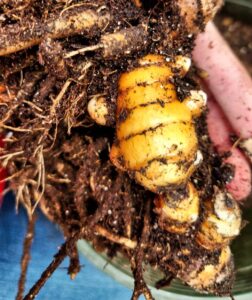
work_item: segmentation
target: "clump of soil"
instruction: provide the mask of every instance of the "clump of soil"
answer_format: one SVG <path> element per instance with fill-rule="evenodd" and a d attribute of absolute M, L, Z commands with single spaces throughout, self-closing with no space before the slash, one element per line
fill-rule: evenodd
<path fill-rule="evenodd" d="M 210 253 L 194 243 L 194 236 L 199 223 L 186 235 L 169 234 L 158 226 L 158 217 L 154 212 L 154 195 L 135 183 L 127 174 L 119 171 L 110 162 L 108 153 L 114 138 L 114 119 L 118 77 L 125 70 L 135 65 L 138 58 L 148 53 L 157 53 L 173 57 L 175 54 L 190 55 L 194 39 L 179 16 L 179 9 L 174 1 L 160 2 L 154 5 L 147 0 L 145 6 L 138 8 L 130 1 L 101 0 L 97 1 L 72 2 L 51 0 L 37 1 L 4 1 L 0 6 L 0 34 L 2 41 L 0 48 L 4 56 L 0 57 L 0 124 L 5 136 L 5 148 L 1 150 L 1 162 L 8 170 L 11 189 L 15 190 L 17 201 L 26 207 L 31 223 L 34 223 L 34 212 L 38 204 L 49 219 L 60 225 L 67 241 L 62 247 L 52 263 L 24 299 L 32 299 L 67 254 L 70 258 L 69 273 L 73 278 L 80 269 L 76 244 L 77 239 L 84 238 L 91 242 L 97 251 L 105 250 L 111 258 L 119 251 L 129 258 L 135 281 L 135 287 L 132 299 L 137 299 L 140 294 L 144 294 L 147 299 L 153 299 L 143 279 L 142 262 L 148 263 L 164 272 L 165 284 L 168 278 L 175 276 L 180 267 L 175 258 L 185 246 L 190 251 L 191 256 L 180 254 L 180 259 L 185 265 L 189 264 L 191 259 L 205 257 L 210 263 L 218 256 L 219 250 Z M 215 152 L 208 137 L 204 116 L 196 123 L 200 147 L 205 160 L 193 175 L 192 180 L 201 194 L 201 202 L 212 196 L 214 185 L 223 188 L 232 175 L 232 171 Z M 110 105 L 110 127 L 102 127 L 95 124 L 90 118 L 86 110 L 88 101 L 98 95 L 105 95 Z M 198 86 L 197 79 L 192 70 L 182 82 L 176 81 L 176 87 L 180 95 L 185 95 L 190 87 Z M 227 285 L 213 287 L 216 295 L 230 294 L 233 281 L 233 272 Z M 80 30 L 79 25 L 69 21 L 83 18 L 83 13 L 91 21 Z M 124 38 L 120 44 L 110 35 L 120 31 Z M 20 291 L 18 299 L 22 299 L 22 291 L 25 280 L 25 275 L 20 280 Z M 69 22 L 67 37 L 56 25 L 65 26 Z M 24 255 L 24 273 L 29 259 Z M 16 50 L 12 53 L 7 51 L 10 47 Z M 29 250 L 29 240 L 24 248 Z M 167 251 L 168 244 L 171 250 Z"/>

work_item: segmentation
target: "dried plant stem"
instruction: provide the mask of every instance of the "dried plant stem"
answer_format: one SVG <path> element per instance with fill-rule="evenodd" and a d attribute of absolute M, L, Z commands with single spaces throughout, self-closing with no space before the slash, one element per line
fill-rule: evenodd
<path fill-rule="evenodd" d="M 88 33 L 94 26 L 101 29 L 106 26 L 110 19 L 110 15 L 107 13 L 100 13 L 90 9 L 83 10 L 79 9 L 79 10 L 69 11 L 54 19 L 45 24 L 37 22 L 38 23 L 24 25 L 23 27 L 12 25 L 7 26 L 0 30 L 0 56 L 4 56 L 38 44 L 47 36 L 53 39 L 66 37 L 85 32 Z"/>
<path fill-rule="evenodd" d="M 21 260 L 21 272 L 18 285 L 18 291 L 16 296 L 16 300 L 22 300 L 25 287 L 26 278 L 28 266 L 30 259 L 30 252 L 33 239 L 35 226 L 36 216 L 37 215 L 33 214 L 29 221 L 27 229 L 27 233 L 24 241 L 23 248 L 23 252 Z"/>

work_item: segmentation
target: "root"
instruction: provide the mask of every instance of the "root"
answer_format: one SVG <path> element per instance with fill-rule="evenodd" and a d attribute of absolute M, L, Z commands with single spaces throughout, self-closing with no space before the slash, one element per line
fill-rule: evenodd
<path fill-rule="evenodd" d="M 131 249 L 135 249 L 137 245 L 138 244 L 134 241 L 127 238 L 116 235 L 110 232 L 103 227 L 99 225 L 96 225 L 95 227 L 95 231 L 100 235 L 106 238 L 111 241 L 119 244 L 126 247 L 127 248 Z"/>
<path fill-rule="evenodd" d="M 22 102 L 27 104 L 36 110 L 40 111 L 38 112 L 43 112 L 43 110 L 35 104 L 32 102 L 26 100 L 22 100 L 24 101 Z"/>
<path fill-rule="evenodd" d="M 33 102 L 40 103 L 42 103 L 44 99 L 48 96 L 55 84 L 56 80 L 56 79 L 54 76 L 48 75 L 45 80 L 40 83 L 40 86 L 38 90 L 35 94 L 34 97 Z"/>
<path fill-rule="evenodd" d="M 32 209 L 32 211 L 31 213 L 33 214 L 38 204 L 43 196 L 45 189 L 45 165 L 43 153 L 43 146 L 39 146 L 35 151 L 35 155 L 37 155 L 37 170 L 38 174 L 37 183 L 37 189 L 36 194 L 38 193 L 38 189 L 41 188 L 41 191 L 38 197 L 37 198 L 35 203 Z"/>
<path fill-rule="evenodd" d="M 44 139 L 47 137 L 52 124 L 56 124 L 56 126 L 52 143 L 49 149 L 45 149 L 47 152 L 51 150 L 52 150 L 53 147 L 57 136 L 57 129 L 59 122 L 57 114 L 57 109 L 59 106 L 59 105 L 65 94 L 72 82 L 72 79 L 67 79 L 65 82 L 56 98 L 53 101 L 53 103 L 51 107 L 50 106 L 50 111 L 46 121 L 44 121 L 50 125 L 45 129 L 44 130 L 43 134 L 40 137 L 38 142 L 39 148 L 43 143 Z"/>
<path fill-rule="evenodd" d="M 56 113 L 56 110 L 59 105 L 59 104 L 67 90 L 68 90 L 69 87 L 72 82 L 72 80 L 71 79 L 67 79 L 67 81 L 66 81 L 61 89 L 61 90 L 58 95 L 53 101 L 53 105 L 51 106 L 50 111 L 49 122 L 54 116 L 55 118 Z"/>
<path fill-rule="evenodd" d="M 1 127 L 5 129 L 12 130 L 10 131 L 23 132 L 30 132 L 31 134 L 32 130 L 23 128 L 15 127 L 10 126 L 2 124 Z M 11 115 L 7 116 L 10 117 L 10 116 Z"/>
<path fill-rule="evenodd" d="M 74 126 L 75 127 L 81 126 L 81 123 L 77 121 L 78 118 L 83 112 L 82 108 L 84 108 L 84 104 L 86 100 L 86 90 L 84 89 L 80 93 L 78 88 L 78 84 L 77 84 L 76 89 L 72 89 L 69 94 L 67 107 L 66 108 L 64 116 L 64 120 L 67 125 L 68 130 L 66 131 L 69 135 L 71 134 L 71 130 Z M 85 82 L 88 71 L 93 65 L 92 62 L 88 61 L 83 63 L 80 67 L 80 75 L 77 79 L 77 83 L 83 84 L 82 82 Z"/>
<path fill-rule="evenodd" d="M 103 58 L 114 58 L 121 56 L 128 55 L 147 46 L 148 42 L 148 36 L 147 25 L 143 24 L 138 26 L 125 29 L 115 33 L 103 35 L 100 42 L 104 45 L 103 54 Z"/>
<path fill-rule="evenodd" d="M 29 220 L 26 237 L 25 238 L 23 246 L 23 252 L 21 262 L 21 272 L 18 285 L 18 292 L 16 296 L 16 300 L 21 300 L 23 299 L 23 295 L 25 288 L 25 286 L 27 271 L 30 259 L 30 254 L 31 246 L 33 241 L 36 218 L 36 217 L 35 213 L 30 220 L 29 218 Z"/>
<path fill-rule="evenodd" d="M 51 38 L 45 38 L 41 44 L 40 43 L 39 52 L 39 62 L 44 66 L 46 71 L 52 76 L 60 80 L 64 80 L 68 75 L 68 69 L 64 60 L 63 55 L 64 51 L 63 50 L 60 42 L 52 40 Z"/>
<path fill-rule="evenodd" d="M 33 217 L 32 216 L 32 204 L 31 195 L 27 183 L 24 183 L 19 185 L 16 193 L 16 210 L 18 210 L 18 207 L 19 203 L 23 203 L 22 204 L 25 208 L 27 212 L 29 218 Z"/>
<path fill-rule="evenodd" d="M 79 108 L 81 104 L 85 98 L 86 94 L 86 91 L 83 91 L 83 92 L 77 95 L 77 97 L 72 100 L 69 100 L 69 106 L 66 110 L 64 118 L 65 123 L 66 122 L 68 130 L 67 128 L 67 131 L 68 135 L 70 135 L 73 127 L 77 127 L 81 125 L 76 120 L 81 113 Z M 84 75 L 81 77 L 84 78 Z"/>
<path fill-rule="evenodd" d="M 150 200 L 148 200 L 146 204 L 146 209 L 144 219 L 143 229 L 142 232 L 141 237 L 134 252 L 134 253 L 131 258 L 131 268 L 134 276 L 135 282 L 135 284 L 133 294 L 131 300 L 136 300 L 141 296 L 139 295 L 143 294 L 146 300 L 154 300 L 151 293 L 144 280 L 143 275 L 143 269 L 142 265 L 144 258 L 144 244 L 148 246 L 148 242 L 150 230 L 150 219 L 149 221 L 150 213 Z"/>
<path fill-rule="evenodd" d="M 37 57 L 33 55 L 27 53 L 25 57 L 20 59 L 19 60 L 16 56 L 12 61 L 10 58 L 10 62 L 2 63 L 1 62 L 0 69 L 0 73 L 3 77 L 4 78 L 8 79 L 8 77 L 14 74 L 19 72 L 23 72 L 24 69 L 32 66 L 36 64 L 37 62 Z"/>
<path fill-rule="evenodd" d="M 30 74 L 24 79 L 20 89 L 19 90 L 15 96 L 12 91 L 10 92 L 7 87 L 8 86 L 1 85 L 0 88 L 0 92 L 4 95 L 0 95 L 0 100 L 7 93 L 9 97 L 9 101 L 8 110 L 4 116 L 1 116 L 0 123 L 0 127 L 14 131 L 21 132 L 31 132 L 31 130 L 29 129 L 21 128 L 17 128 L 12 126 L 8 126 L 7 127 L 6 122 L 10 120 L 14 112 L 18 107 L 24 100 L 28 100 L 31 95 L 33 94 L 35 86 L 37 83 L 42 77 L 44 73 L 42 72 L 32 72 L 34 73 Z"/>
<path fill-rule="evenodd" d="M 5 179 L 0 180 L 0 183 L 5 182 L 7 182 L 15 178 L 20 176 L 23 172 L 23 170 L 20 170 L 15 173 L 9 176 L 4 178 Z"/>
<path fill-rule="evenodd" d="M 129 195 L 129 192 L 125 191 L 127 192 L 124 192 L 124 196 L 125 198 L 124 202 L 125 212 L 123 215 L 123 219 L 125 226 L 125 233 L 128 238 L 131 238 L 132 232 L 132 217 L 131 213 L 132 205 L 131 199 Z"/>
<path fill-rule="evenodd" d="M 79 258 L 78 250 L 76 244 L 77 243 L 70 245 L 72 247 L 68 249 L 68 255 L 70 258 L 70 263 L 68 269 L 68 274 L 69 274 L 71 279 L 74 280 L 76 276 L 79 272 L 81 268 Z"/>
<path fill-rule="evenodd" d="M 89 51 L 94 51 L 98 49 L 103 48 L 103 45 L 101 44 L 96 44 L 98 45 L 89 46 L 73 51 L 70 52 L 65 55 L 65 58 L 69 58 L 79 54 L 82 54 Z"/>
<path fill-rule="evenodd" d="M 57 111 L 60 106 L 63 106 L 62 102 L 69 88 L 72 83 L 77 81 L 83 80 L 87 73 L 88 69 L 92 66 L 92 62 L 85 62 L 80 70 L 81 74 L 75 81 L 73 78 L 69 78 L 66 80 L 57 96 L 53 101 L 52 105 L 50 108 L 49 114 L 46 121 L 49 125 L 41 136 L 38 142 L 39 146 L 40 145 L 44 142 L 42 141 L 47 137 L 52 124 L 55 124 L 56 126 L 54 134 L 53 141 L 51 145 L 48 149 L 45 149 L 46 152 L 50 151 L 53 147 L 57 137 L 57 133 L 58 125 L 60 121 L 58 118 L 58 114 Z M 82 99 L 83 98 L 78 98 L 72 103 L 71 107 L 66 109 L 65 115 L 71 119 L 67 119 L 68 128 L 68 132 L 71 132 L 71 128 L 73 124 L 72 120 L 69 114 L 69 111 L 74 110 L 74 106 L 78 104 L 78 99 Z M 81 95 L 78 96 L 81 97 Z"/>
<path fill-rule="evenodd" d="M 76 242 L 78 239 L 80 235 L 80 233 L 76 233 L 63 244 L 57 254 L 55 255 L 53 260 L 45 270 L 42 274 L 38 281 L 37 281 L 29 291 L 27 295 L 22 299 L 24 300 L 30 300 L 34 299 L 46 282 L 47 281 L 62 262 L 68 254 L 68 249 L 72 247 Z"/>
<path fill-rule="evenodd" d="M 57 183 L 61 183 L 70 184 L 71 182 L 71 180 L 64 178 L 58 178 L 53 175 L 54 174 L 49 174 L 47 173 L 46 179 L 50 180 L 52 182 Z"/>
<path fill-rule="evenodd" d="M 87 9 L 85 10 L 75 10 L 72 12 L 69 10 L 57 18 L 45 24 L 37 22 L 35 22 L 32 27 L 30 23 L 23 27 L 11 25 L 0 30 L 0 56 L 4 56 L 30 47 L 41 43 L 44 38 L 47 37 L 54 39 L 61 38 L 83 33 L 89 34 L 94 26 L 102 29 L 110 20 L 110 15 L 107 13 L 100 13 L 93 10 Z"/>
<path fill-rule="evenodd" d="M 168 276 L 163 279 L 159 280 L 155 285 L 156 289 L 159 289 L 169 286 L 174 278 L 174 274 L 173 276 L 172 274 Z"/>
<path fill-rule="evenodd" d="M 148 34 L 147 29 L 147 25 L 139 25 L 139 26 L 127 28 L 114 33 L 104 34 L 101 38 L 100 42 L 96 45 L 89 46 L 70 52 L 65 55 L 65 58 L 69 58 L 79 54 L 83 54 L 86 52 L 93 51 L 101 49 L 101 54 L 103 58 L 108 59 L 115 58 L 119 56 L 128 55 L 138 50 L 142 49 L 143 46 L 146 46 L 147 42 Z"/>
<path fill-rule="evenodd" d="M 8 154 L 2 155 L 0 157 L 1 165 L 4 167 L 6 167 L 9 161 L 15 157 L 18 156 L 22 155 L 25 152 L 23 151 L 16 151 L 18 152 L 13 152 Z"/>
<path fill-rule="evenodd" d="M 71 252 L 70 259 L 70 265 L 68 271 L 72 279 L 74 278 L 80 269 L 79 261 L 77 252 L 76 243 L 79 238 L 82 237 L 83 233 L 84 232 L 80 231 L 67 240 L 61 247 L 57 254 L 55 255 L 53 260 L 42 274 L 40 278 L 34 285 L 23 299 L 24 300 L 30 300 L 34 299 L 46 282 L 51 276 L 61 263 L 67 255 Z M 96 225 L 95 230 L 96 232 L 112 241 L 116 242 L 125 246 L 133 250 L 136 246 L 136 242 L 127 239 L 122 237 L 119 237 L 109 232 L 105 229 L 100 226 Z M 154 298 L 145 298 L 149 300 Z"/>

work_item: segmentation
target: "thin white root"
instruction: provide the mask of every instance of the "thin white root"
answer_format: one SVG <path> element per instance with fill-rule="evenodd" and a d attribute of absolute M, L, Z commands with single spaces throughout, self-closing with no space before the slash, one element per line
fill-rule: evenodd
<path fill-rule="evenodd" d="M 15 156 L 18 156 L 24 153 L 24 151 L 18 151 L 16 152 L 7 154 L 0 156 L 1 164 L 2 167 L 6 168 L 9 161 L 11 159 Z"/>
<path fill-rule="evenodd" d="M 107 230 L 103 227 L 98 225 L 95 226 L 95 231 L 100 235 L 101 235 L 106 238 L 113 242 L 120 244 L 126 247 L 131 249 L 135 249 L 137 245 L 137 242 L 124 237 L 119 236 L 114 234 Z"/>
<path fill-rule="evenodd" d="M 37 193 L 39 189 L 41 189 L 41 193 L 40 191 L 38 198 L 36 200 L 35 204 L 33 205 L 31 213 L 33 214 L 38 204 L 42 198 L 45 190 L 45 180 L 46 182 L 45 175 L 45 165 L 43 151 L 43 146 L 39 146 L 36 150 L 34 154 L 35 155 L 37 156 L 37 170 L 38 174 L 37 183 Z"/>
<path fill-rule="evenodd" d="M 98 49 L 103 48 L 103 45 L 101 44 L 96 44 L 98 45 L 89 46 L 73 51 L 70 52 L 65 55 L 64 58 L 69 58 L 79 54 L 82 54 L 89 51 L 94 51 Z"/>

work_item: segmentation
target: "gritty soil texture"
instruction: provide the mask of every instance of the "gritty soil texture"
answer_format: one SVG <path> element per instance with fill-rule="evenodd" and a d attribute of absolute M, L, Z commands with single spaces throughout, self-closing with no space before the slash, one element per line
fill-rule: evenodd
<path fill-rule="evenodd" d="M 239 20 L 237 20 L 225 14 L 221 14 L 216 19 L 216 24 L 221 32 L 236 54 L 240 59 L 252 77 L 252 25 Z"/>
<path fill-rule="evenodd" d="M 43 25 L 56 19 L 65 9 L 68 16 L 82 10 L 101 8 L 101 14 L 108 12 L 112 16 L 111 21 L 101 28 L 92 27 L 87 35 L 76 34 L 55 40 L 49 36 L 30 48 L 0 58 L 0 96 L 2 100 L 0 108 L 0 122 L 5 138 L 5 149 L 2 149 L 1 158 L 3 164 L 8 170 L 10 182 L 9 186 L 16 194 L 17 201 L 26 207 L 30 220 L 34 222 L 32 215 L 37 203 L 50 220 L 58 224 L 66 237 L 66 241 L 50 266 L 43 274 L 36 286 L 25 299 L 31 299 L 67 254 L 70 258 L 69 274 L 73 278 L 80 270 L 76 242 L 80 237 L 90 241 L 97 251 L 105 251 L 111 257 L 120 252 L 129 258 L 135 281 L 134 300 L 143 293 L 147 299 L 153 299 L 143 279 L 143 262 L 159 268 L 164 274 L 164 280 L 156 285 L 161 286 L 168 283 L 181 268 L 177 261 L 178 256 L 187 269 L 193 259 L 203 258 L 210 263 L 215 263 L 219 251 L 209 252 L 196 245 L 194 238 L 201 219 L 187 235 L 176 235 L 161 229 L 160 222 L 154 210 L 154 194 L 137 185 L 127 174 L 116 169 L 109 160 L 109 150 L 114 138 L 115 107 L 118 77 L 122 72 L 135 66 L 137 58 L 149 53 L 158 53 L 170 56 L 181 54 L 190 55 L 194 37 L 188 34 L 182 20 L 178 16 L 178 10 L 175 1 L 153 6 L 150 1 L 142 8 L 136 8 L 131 1 L 115 1 L 111 0 L 85 1 L 80 5 L 79 1 L 56 1 L 52 0 L 36 1 L 4 1 L 0 5 L 0 34 L 19 28 L 15 37 L 16 41 L 23 40 L 24 29 L 36 27 L 43 31 Z M 217 186 L 223 189 L 227 181 L 232 178 L 232 169 L 222 163 L 222 158 L 217 155 L 208 137 L 204 115 L 196 123 L 200 149 L 204 157 L 204 161 L 193 175 L 192 180 L 199 191 L 202 203 L 213 195 L 213 187 Z M 104 57 L 102 50 L 90 51 L 65 59 L 65 55 L 71 51 L 98 44 L 104 34 L 147 24 L 147 34 L 139 30 L 136 39 L 128 42 L 123 52 L 119 46 L 112 56 Z M 88 101 L 93 97 L 102 94 L 107 98 L 110 106 L 109 127 L 98 126 L 90 118 L 86 110 Z M 176 88 L 181 101 L 192 87 L 199 86 L 193 69 L 182 81 L 175 77 Z M 233 281 L 233 274 L 226 285 L 214 287 L 215 294 L 229 294 Z M 190 255 L 181 254 L 184 248 L 189 249 Z M 135 45 L 140 35 L 141 43 Z M 202 204 L 202 217 L 204 212 Z"/>

